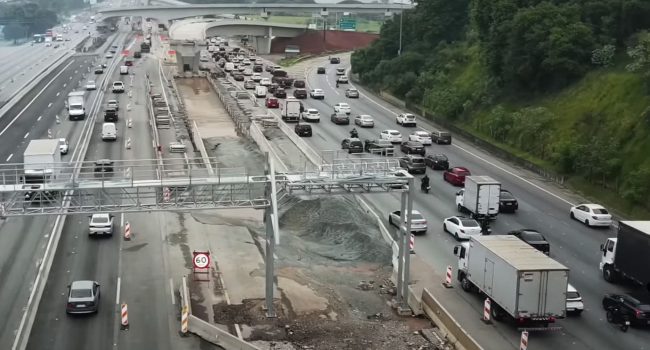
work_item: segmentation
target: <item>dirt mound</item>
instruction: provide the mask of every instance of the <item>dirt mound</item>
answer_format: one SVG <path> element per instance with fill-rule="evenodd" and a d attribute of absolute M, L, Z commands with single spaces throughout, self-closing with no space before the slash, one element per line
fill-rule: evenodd
<path fill-rule="evenodd" d="M 322 31 L 308 31 L 300 35 L 292 38 L 274 38 L 271 45 L 271 53 L 278 53 L 283 54 L 287 45 L 294 45 L 299 47 L 301 54 L 309 53 L 312 54 L 318 54 L 329 51 L 350 51 L 366 47 L 379 38 L 380 35 L 360 32 L 336 31 L 326 31 L 325 36 Z"/>
<path fill-rule="evenodd" d="M 304 251 L 308 255 L 316 255 L 332 262 L 390 262 L 391 252 L 389 247 L 383 240 L 374 220 L 359 208 L 358 204 L 354 199 L 341 196 L 331 196 L 314 199 L 298 199 L 284 209 L 280 217 L 280 230 L 291 234 L 282 235 L 289 238 L 290 249 L 296 249 Z"/>

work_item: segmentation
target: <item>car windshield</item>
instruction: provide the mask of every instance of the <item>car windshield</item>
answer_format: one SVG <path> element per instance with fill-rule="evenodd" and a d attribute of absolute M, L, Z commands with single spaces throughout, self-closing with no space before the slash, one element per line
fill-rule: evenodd
<path fill-rule="evenodd" d="M 530 231 L 523 231 L 521 235 L 522 238 L 527 241 L 539 241 L 537 242 L 545 241 L 544 237 L 539 233 L 538 232 Z"/>
<path fill-rule="evenodd" d="M 92 293 L 90 289 L 72 289 L 70 293 L 70 297 L 73 298 L 90 298 L 92 295 Z"/>
<path fill-rule="evenodd" d="M 308 113 L 311 114 L 317 114 L 320 113 L 316 110 L 308 110 Z"/>
<path fill-rule="evenodd" d="M 444 155 L 434 155 L 433 158 L 437 160 L 447 160 L 447 157 Z"/>
<path fill-rule="evenodd" d="M 379 146 L 385 147 L 388 146 L 392 147 L 392 144 L 390 142 L 386 141 L 378 141 L 376 144 Z"/>
<path fill-rule="evenodd" d="M 414 221 L 417 220 L 422 220 L 425 218 L 420 214 L 418 213 L 414 213 L 412 216 Z"/>
<path fill-rule="evenodd" d="M 463 219 L 461 220 L 462 226 L 467 227 L 479 227 L 478 223 L 474 220 L 467 219 Z"/>
<path fill-rule="evenodd" d="M 390 135 L 397 136 L 401 135 L 400 134 L 400 132 L 396 131 L 392 131 L 391 130 Z"/>
<path fill-rule="evenodd" d="M 429 137 L 431 136 L 427 133 L 422 131 L 419 131 L 415 133 L 417 136 L 422 137 Z"/>
<path fill-rule="evenodd" d="M 500 198 L 503 199 L 514 199 L 514 197 L 510 192 L 506 191 L 501 191 L 500 194 Z"/>
<path fill-rule="evenodd" d="M 424 163 L 424 159 L 422 158 L 412 158 L 412 163 Z"/>
<path fill-rule="evenodd" d="M 606 209 L 602 208 L 597 208 L 592 211 L 596 214 L 608 214 L 608 211 Z"/>
<path fill-rule="evenodd" d="M 414 119 L 415 117 L 414 115 L 406 114 L 405 117 L 407 119 Z"/>
<path fill-rule="evenodd" d="M 464 170 L 457 169 L 455 172 L 456 172 L 456 174 L 460 175 L 465 176 L 469 175 L 469 172 Z"/>
<path fill-rule="evenodd" d="M 61 140 L 59 140 L 59 144 L 61 145 L 65 145 L 66 143 L 65 139 Z"/>
<path fill-rule="evenodd" d="M 579 293 L 577 292 L 572 291 L 568 291 L 566 295 L 567 297 L 567 299 L 579 299 L 581 297 Z"/>
<path fill-rule="evenodd" d="M 93 222 L 98 223 L 107 223 L 109 222 L 108 217 L 100 216 L 99 217 L 95 217 L 93 218 Z"/>
<path fill-rule="evenodd" d="M 347 104 L 343 103 L 342 103 L 338 106 L 341 108 L 349 108 L 349 106 Z"/>

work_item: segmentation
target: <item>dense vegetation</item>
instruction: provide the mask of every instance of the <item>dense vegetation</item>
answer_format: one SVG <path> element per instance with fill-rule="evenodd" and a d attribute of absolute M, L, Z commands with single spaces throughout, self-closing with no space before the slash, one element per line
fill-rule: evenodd
<path fill-rule="evenodd" d="M 24 38 L 39 33 L 44 33 L 46 29 L 53 27 L 58 23 L 58 19 L 57 14 L 66 12 L 75 9 L 79 9 L 85 6 L 83 0 L 34 0 L 29 2 L 6 2 L 0 3 L 0 24 L 4 25 L 3 31 L 5 38 L 10 40 Z"/>
<path fill-rule="evenodd" d="M 254 3 L 252 2 L 259 3 L 291 3 L 310 4 L 317 3 L 313 0 L 256 0 L 254 1 L 250 0 L 240 1 L 243 3 Z M 229 3 L 233 3 L 233 0 L 185 0 L 186 2 L 196 4 L 212 4 Z"/>
<path fill-rule="evenodd" d="M 403 14 L 402 54 L 398 56 L 400 17 L 396 16 L 382 27 L 381 38 L 371 46 L 354 54 L 352 58 L 353 70 L 364 83 L 375 89 L 387 91 L 470 132 L 543 166 L 567 176 L 582 189 L 607 199 L 629 210 L 640 205 L 647 208 L 650 197 L 650 103 L 650 35 L 645 30 L 650 27 L 650 0 L 430 0 L 419 2 L 417 8 Z"/>

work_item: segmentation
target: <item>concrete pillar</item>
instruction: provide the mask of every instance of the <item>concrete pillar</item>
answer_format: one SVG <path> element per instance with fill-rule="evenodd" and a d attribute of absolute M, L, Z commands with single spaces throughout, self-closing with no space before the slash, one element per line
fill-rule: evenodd
<path fill-rule="evenodd" d="M 257 54 L 263 54 L 261 55 L 270 54 L 271 50 L 271 44 L 272 30 L 269 26 L 267 33 L 269 34 L 262 36 L 254 36 L 252 45 L 256 50 Z"/>

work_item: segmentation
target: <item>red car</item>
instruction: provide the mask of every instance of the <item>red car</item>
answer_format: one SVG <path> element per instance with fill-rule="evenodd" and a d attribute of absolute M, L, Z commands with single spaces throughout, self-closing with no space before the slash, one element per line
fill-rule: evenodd
<path fill-rule="evenodd" d="M 443 179 L 448 182 L 456 186 L 464 186 L 466 176 L 470 176 L 471 174 L 467 168 L 463 167 L 453 167 L 443 172 Z"/>
<path fill-rule="evenodd" d="M 279 108 L 279 103 L 277 98 L 268 98 L 265 100 L 265 104 L 267 108 Z"/>
<path fill-rule="evenodd" d="M 125 66 L 133 66 L 133 62 L 129 60 L 125 61 Z"/>

